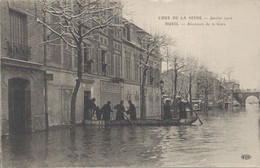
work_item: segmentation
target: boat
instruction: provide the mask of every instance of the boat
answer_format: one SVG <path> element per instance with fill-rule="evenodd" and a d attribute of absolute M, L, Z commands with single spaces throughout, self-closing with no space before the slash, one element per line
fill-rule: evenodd
<path fill-rule="evenodd" d="M 195 109 L 192 110 L 196 112 L 202 111 L 202 108 L 197 108 Z M 186 112 L 191 112 L 191 110 L 190 109 L 186 109 Z"/>
<path fill-rule="evenodd" d="M 120 121 L 113 120 L 111 121 L 105 121 L 89 120 L 85 122 L 85 124 L 89 124 L 93 125 L 98 124 L 96 125 L 111 126 L 121 126 L 126 125 L 143 126 L 173 126 L 186 125 L 190 125 L 195 122 L 197 121 L 198 117 L 190 117 L 192 118 L 180 119 L 170 119 L 166 120 L 154 119 L 138 119 L 135 121 L 124 120 Z"/>

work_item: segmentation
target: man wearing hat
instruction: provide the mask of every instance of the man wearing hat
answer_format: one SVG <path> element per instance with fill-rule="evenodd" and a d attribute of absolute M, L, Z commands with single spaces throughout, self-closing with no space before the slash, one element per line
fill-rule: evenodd
<path fill-rule="evenodd" d="M 173 118 L 172 117 L 171 112 L 170 100 L 166 100 L 166 101 L 163 107 L 164 111 L 164 120 L 169 119 Z"/>
<path fill-rule="evenodd" d="M 131 100 L 128 101 L 129 105 L 129 109 L 125 112 L 130 115 L 130 120 L 133 121 L 131 120 L 136 120 L 136 108 L 134 104 L 133 104 Z"/>
<path fill-rule="evenodd" d="M 124 120 L 124 115 L 125 109 L 123 103 L 125 102 L 121 100 L 119 105 L 118 103 L 117 105 L 113 108 L 117 110 L 116 116 L 116 120 L 121 121 L 119 120 Z"/>
<path fill-rule="evenodd" d="M 111 110 L 111 106 L 109 105 L 111 105 L 111 101 L 108 101 L 107 104 L 104 105 L 101 110 L 102 110 L 103 116 L 103 120 L 108 121 L 110 121 L 110 113 L 114 111 Z"/>
<path fill-rule="evenodd" d="M 181 99 L 181 97 L 177 97 L 177 103 L 179 111 L 179 117 L 180 119 L 184 119 L 187 118 L 186 109 L 186 105 Z"/>

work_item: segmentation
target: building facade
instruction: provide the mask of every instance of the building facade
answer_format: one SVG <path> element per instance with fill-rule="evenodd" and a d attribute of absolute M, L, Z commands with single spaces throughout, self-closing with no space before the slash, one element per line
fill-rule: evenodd
<path fill-rule="evenodd" d="M 0 34 L 1 38 L 0 48 L 1 56 L 1 114 L 2 136 L 14 132 L 42 130 L 46 128 L 45 121 L 45 110 L 44 106 L 45 102 L 44 95 L 44 76 L 45 72 L 43 64 L 44 60 L 43 53 L 43 48 L 34 44 L 40 43 L 42 38 L 42 27 L 38 25 L 35 21 L 20 10 L 15 10 L 19 8 L 25 8 L 30 5 L 30 1 L 19 2 L 21 1 L 13 2 L 1 1 L 0 11 L 1 21 L 1 30 Z"/>
<path fill-rule="evenodd" d="M 70 124 L 70 110 L 71 98 L 77 76 L 77 61 L 76 52 L 71 49 L 45 29 L 32 18 L 22 11 L 30 10 L 40 15 L 40 10 L 38 9 L 28 1 L 3 1 L 1 3 L 1 71 L 1 98 L 2 136 L 14 132 L 43 130 L 49 127 Z M 137 111 L 137 117 L 140 117 L 140 90 L 142 70 L 140 67 L 140 55 L 144 53 L 144 49 L 138 45 L 136 30 L 140 28 L 133 24 L 129 25 L 121 28 L 105 28 L 93 33 L 96 40 L 84 39 L 83 64 L 81 65 L 83 69 L 83 79 L 78 92 L 76 104 L 76 123 L 81 123 L 84 115 L 84 107 L 88 99 L 95 98 L 97 106 L 102 107 L 107 101 L 111 101 L 113 107 L 124 99 L 126 110 L 128 106 L 127 100 L 131 100 L 136 105 Z M 161 116 L 161 95 L 159 86 L 160 72 L 160 63 L 156 71 L 151 69 L 147 82 L 146 90 L 147 98 L 146 117 Z M 122 17 L 118 16 L 114 19 L 114 23 L 123 24 Z M 53 39 L 52 44 L 43 44 L 44 38 Z M 115 112 L 112 112 L 112 119 L 115 119 Z"/>

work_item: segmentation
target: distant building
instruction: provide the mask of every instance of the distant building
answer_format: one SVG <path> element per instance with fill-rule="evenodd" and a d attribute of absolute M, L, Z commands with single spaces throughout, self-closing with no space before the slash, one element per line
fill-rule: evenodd
<path fill-rule="evenodd" d="M 196 81 L 193 81 L 192 88 L 191 87 L 192 95 L 192 99 L 195 100 L 202 100 L 204 103 L 207 97 L 209 105 L 210 106 L 220 106 L 222 102 L 223 103 L 227 102 L 231 95 L 232 89 L 235 91 L 239 90 L 239 82 L 235 80 L 233 80 L 229 82 L 223 80 L 219 80 L 216 76 L 214 76 L 213 72 L 209 72 L 207 77 L 205 78 L 202 76 L 197 76 Z M 162 73 L 162 78 L 164 81 L 164 91 L 167 96 L 168 94 L 168 97 L 172 97 L 174 92 L 174 79 L 173 70 L 171 69 Z M 177 95 L 185 96 L 189 97 L 188 93 L 189 83 L 189 79 L 187 75 L 179 73 L 178 77 L 177 90 Z"/>

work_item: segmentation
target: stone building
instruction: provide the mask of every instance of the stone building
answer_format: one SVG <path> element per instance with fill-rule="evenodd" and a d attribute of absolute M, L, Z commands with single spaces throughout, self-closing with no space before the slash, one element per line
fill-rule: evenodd
<path fill-rule="evenodd" d="M 8 134 L 12 132 L 17 132 L 43 130 L 49 127 L 62 125 L 66 125 L 70 123 L 70 105 L 72 92 L 75 85 L 77 64 L 77 59 L 73 50 L 71 50 L 58 39 L 53 41 L 56 45 L 42 45 L 44 37 L 55 38 L 29 15 L 22 11 L 30 11 L 40 15 L 40 9 L 35 7 L 30 1 L 9 1 L 3 0 L 1 3 L 1 24 L 0 31 L 1 39 L 0 43 L 1 63 L 1 99 L 2 135 Z M 101 107 L 108 101 L 112 101 L 112 107 L 124 99 L 126 108 L 128 106 L 127 100 L 132 100 L 137 109 L 137 117 L 140 117 L 140 93 L 141 75 L 142 71 L 139 66 L 140 56 L 144 51 L 137 41 L 136 32 L 139 28 L 133 24 L 127 24 L 127 26 L 118 29 L 106 28 L 96 32 L 94 36 L 96 40 L 85 39 L 84 44 L 85 48 L 83 53 L 84 57 L 83 64 L 83 80 L 78 92 L 76 104 L 76 123 L 81 123 L 83 119 L 84 108 L 86 100 L 92 98 L 96 98 L 96 105 Z M 147 117 L 156 116 L 161 116 L 161 95 L 158 81 L 160 78 L 160 63 L 155 71 L 151 69 L 147 82 L 146 92 L 147 96 Z M 119 24 L 123 23 L 122 17 L 118 16 L 113 20 Z M 115 112 L 112 112 L 112 118 L 115 118 Z"/>
<path fill-rule="evenodd" d="M 124 78 L 124 93 L 123 100 L 127 100 L 131 99 L 137 107 L 137 117 L 141 117 L 140 110 L 140 86 L 142 78 L 142 68 L 140 68 L 140 58 L 145 52 L 144 48 L 140 44 L 138 37 L 138 32 L 143 30 L 134 24 L 129 22 L 125 20 L 125 26 L 123 29 L 122 39 L 123 43 L 122 52 L 123 63 L 122 65 L 125 70 L 122 77 Z M 160 118 L 161 114 L 161 95 L 160 81 L 161 77 L 160 75 L 161 69 L 161 62 L 155 67 L 151 67 L 147 74 L 146 81 L 146 112 L 145 116 L 149 118 Z M 160 61 L 154 58 L 151 58 L 150 61 L 155 61 L 153 62 Z"/>
<path fill-rule="evenodd" d="M 26 8 L 30 3 L 28 0 L 23 2 L 19 1 L 13 2 L 1 1 L 0 11 L 1 21 L 0 36 L 1 40 L 0 44 L 1 66 L 1 116 L 2 134 L 5 135 L 14 132 L 41 130 L 45 129 L 45 111 L 44 107 L 45 103 L 44 94 L 44 78 L 45 70 L 43 64 L 44 63 L 43 48 L 35 44 L 40 43 L 42 38 L 40 35 L 42 31 L 42 27 L 36 23 L 33 19 L 27 16 L 21 9 Z M 19 8 L 21 10 L 15 10 Z"/>

